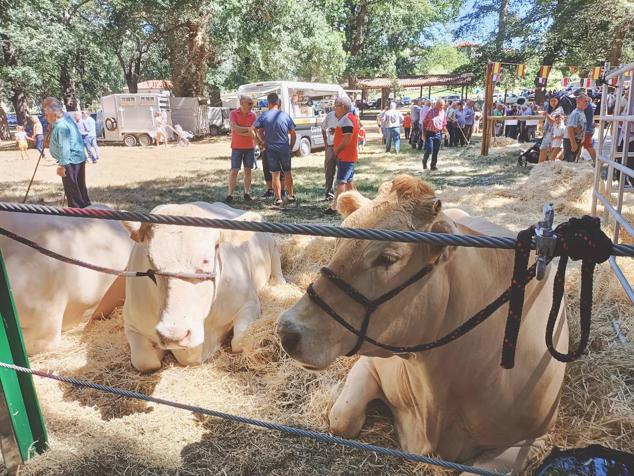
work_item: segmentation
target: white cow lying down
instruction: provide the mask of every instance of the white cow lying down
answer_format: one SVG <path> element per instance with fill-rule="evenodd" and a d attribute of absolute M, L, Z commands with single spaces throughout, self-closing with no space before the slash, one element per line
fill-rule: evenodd
<path fill-rule="evenodd" d="M 159 369 L 166 350 L 170 350 L 181 365 L 199 364 L 210 358 L 220 346 L 224 338 L 233 328 L 232 351 L 239 353 L 242 349 L 241 340 L 248 325 L 260 316 L 260 304 L 257 292 L 269 282 L 283 282 L 279 253 L 273 237 L 268 234 L 195 227 L 130 223 L 124 223 L 136 243 L 130 257 L 129 268 L 135 270 L 155 270 L 186 273 L 217 272 L 216 280 L 190 280 L 157 276 L 157 285 L 148 278 L 127 279 L 126 288 L 127 297 L 124 308 L 125 332 L 131 348 L 132 365 L 141 372 L 150 372 Z M 234 209 L 222 203 L 197 202 L 186 204 L 169 204 L 156 207 L 151 213 L 227 219 L 261 221 L 260 214 Z"/>
<path fill-rule="evenodd" d="M 0 246 L 8 269 L 10 282 L 28 353 L 33 354 L 54 349 L 61 338 L 61 332 L 88 318 L 106 316 L 123 303 L 125 292 L 124 279 L 61 262 L 0 235 Z M 125 270 L 133 244 L 120 222 L 105 220 L 95 220 L 4 212 L 0 212 L 0 226 L 29 239 L 57 253 L 94 264 L 119 270 Z"/>

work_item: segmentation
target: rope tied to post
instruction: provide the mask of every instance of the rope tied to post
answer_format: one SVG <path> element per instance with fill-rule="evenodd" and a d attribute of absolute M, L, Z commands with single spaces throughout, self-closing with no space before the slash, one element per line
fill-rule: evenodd
<path fill-rule="evenodd" d="M 548 262 L 557 256 L 560 258 L 553 286 L 553 302 L 547 323 L 546 336 L 546 346 L 553 357 L 561 362 L 571 362 L 579 358 L 585 351 L 589 340 L 592 312 L 593 275 L 596 264 L 606 261 L 613 251 L 613 245 L 610 239 L 600 228 L 600 219 L 586 215 L 581 218 L 573 218 L 557 226 L 554 232 L 556 241 L 552 255 L 547 257 Z M 514 367 L 515 353 L 523 308 L 525 287 L 528 274 L 527 266 L 531 248 L 532 238 L 535 234 L 535 227 L 532 226 L 518 233 L 515 251 L 515 259 L 505 334 L 503 343 L 501 364 L 503 368 L 510 369 Z M 575 349 L 565 354 L 557 351 L 553 342 L 553 335 L 564 292 L 566 267 L 569 259 L 582 260 L 580 300 L 580 322 L 581 334 L 579 343 Z"/>

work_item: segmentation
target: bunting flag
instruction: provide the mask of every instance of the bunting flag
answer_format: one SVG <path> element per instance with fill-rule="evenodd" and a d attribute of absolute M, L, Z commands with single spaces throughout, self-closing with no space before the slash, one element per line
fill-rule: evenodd
<path fill-rule="evenodd" d="M 563 87 L 567 87 L 570 83 L 570 81 L 568 77 L 564 77 L 562 80 L 562 85 Z"/>
<path fill-rule="evenodd" d="M 567 66 L 571 74 L 575 74 L 577 71 L 577 67 L 569 65 Z"/>
<path fill-rule="evenodd" d="M 609 84 L 612 87 L 617 87 L 618 83 L 618 78 L 615 77 L 615 78 L 610 79 Z"/>
<path fill-rule="evenodd" d="M 600 67 L 593 67 L 591 77 L 591 79 L 596 80 L 600 79 L 602 71 L 602 67 L 598 66 Z"/>
<path fill-rule="evenodd" d="M 524 64 L 518 64 L 516 67 L 516 76 L 520 78 L 524 78 L 525 74 L 526 65 Z"/>
<path fill-rule="evenodd" d="M 592 84 L 592 79 L 588 79 L 586 78 L 580 80 L 580 87 L 586 88 L 590 88 Z"/>
<path fill-rule="evenodd" d="M 540 68 L 539 73 L 539 77 L 542 78 L 547 79 L 551 70 L 552 66 L 548 65 L 542 65 Z"/>
<path fill-rule="evenodd" d="M 492 77 L 492 81 L 495 83 L 498 83 L 501 79 L 501 75 L 499 72 L 498 74 L 494 74 Z"/>
<path fill-rule="evenodd" d="M 496 62 L 492 63 L 492 73 L 494 76 L 497 75 L 499 76 L 501 71 L 501 66 L 502 66 L 500 62 Z"/>

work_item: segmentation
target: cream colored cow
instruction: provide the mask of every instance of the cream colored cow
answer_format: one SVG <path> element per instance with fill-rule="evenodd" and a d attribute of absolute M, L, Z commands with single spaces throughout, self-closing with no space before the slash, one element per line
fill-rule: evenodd
<path fill-rule="evenodd" d="M 54 349 L 61 339 L 61 332 L 91 317 L 107 316 L 125 300 L 125 279 L 61 262 L 0 235 L 0 246 L 8 269 L 10 282 L 28 353 L 33 354 Z M 95 220 L 4 212 L 0 212 L 0 226 L 39 244 L 62 255 L 117 270 L 125 270 L 133 244 L 120 222 L 105 220 Z"/>
<path fill-rule="evenodd" d="M 130 258 L 129 268 L 136 270 L 153 270 L 184 273 L 217 273 L 215 280 L 185 279 L 157 276 L 157 284 L 146 278 L 128 279 L 126 286 L 127 299 L 124 308 L 125 332 L 131 348 L 132 365 L 141 372 L 150 372 L 160 368 L 165 351 L 170 350 L 181 365 L 196 365 L 210 358 L 219 347 L 227 334 L 233 329 L 232 350 L 239 353 L 242 349 L 241 341 L 248 326 L 260 316 L 259 290 L 269 282 L 283 282 L 279 254 L 274 239 L 268 234 L 213 229 L 209 228 L 142 224 L 125 222 L 126 227 L 136 242 Z M 234 209 L 222 203 L 197 203 L 161 205 L 155 208 L 151 213 L 222 219 L 261 221 L 259 214 Z"/>
<path fill-rule="evenodd" d="M 500 368 L 500 355 L 508 306 L 503 306 L 475 330 L 448 345 L 426 352 L 398 356 L 365 342 L 358 352 L 362 356 L 351 369 L 346 382 L 329 415 L 331 432 L 347 437 L 355 437 L 364 425 L 366 405 L 373 399 L 382 399 L 392 409 L 401 447 L 407 451 L 426 454 L 432 453 L 453 461 L 465 462 L 500 471 L 516 471 L 526 464 L 527 454 L 555 422 L 565 367 L 550 356 L 544 342 L 546 323 L 551 303 L 554 273 L 549 272 L 543 281 L 532 281 L 526 288 L 525 305 L 514 370 Z M 509 286 L 513 268 L 513 251 L 486 249 L 339 239 L 329 267 L 338 276 L 369 298 L 374 299 L 395 288 L 426 266 L 434 266 L 430 273 L 377 308 L 366 334 L 381 343 L 406 346 L 433 341 L 453 330 L 492 301 Z M 432 190 L 426 183 L 409 176 L 400 176 L 381 187 L 379 195 L 372 202 L 354 191 L 341 194 L 337 209 L 346 217 L 343 226 L 510 236 L 508 231 L 459 211 L 443 212 Z M 353 348 L 357 339 L 306 295 L 279 318 L 278 331 L 283 347 L 295 359 L 309 369 L 323 369 Z M 358 330 L 362 324 L 363 308 L 323 276 L 314 281 L 314 289 L 323 300 Z M 567 351 L 568 329 L 562 305 L 554 341 L 560 351 Z"/>

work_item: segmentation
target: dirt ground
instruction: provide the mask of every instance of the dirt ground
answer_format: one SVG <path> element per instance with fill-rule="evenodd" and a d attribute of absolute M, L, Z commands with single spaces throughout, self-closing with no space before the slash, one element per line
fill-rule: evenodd
<path fill-rule="evenodd" d="M 430 475 L 428 467 L 264 431 L 154 405 L 115 398 L 89 390 L 79 390 L 49 380 L 35 380 L 49 433 L 51 449 L 26 465 L 22 473 L 36 475 L 86 474 L 203 475 L 321 475 L 325 474 Z M 280 349 L 272 333 L 274 319 L 303 293 L 307 282 L 328 259 L 331 242 L 280 239 L 284 271 L 289 283 L 284 289 L 271 289 L 262 294 L 263 323 L 254 332 L 255 349 L 248 355 L 233 355 L 224 350 L 203 366 L 182 368 L 169 359 L 160 372 L 142 377 L 130 367 L 128 345 L 122 330 L 121 314 L 108 321 L 97 321 L 65 333 L 60 350 L 32 358 L 33 367 L 231 413 L 327 432 L 326 412 L 353 359 L 341 358 L 329 371 L 314 373 L 301 370 Z M 359 162 L 356 184 L 361 192 L 373 197 L 379 184 L 400 173 L 417 174 L 432 184 L 445 206 L 458 206 L 517 232 L 540 219 L 543 203 L 555 202 L 557 222 L 589 211 L 588 194 L 593 169 L 587 164 L 550 164 L 526 168 L 517 166 L 518 145 L 494 149 L 489 157 L 479 157 L 479 140 L 468 148 L 441 149 L 437 172 L 422 171 L 420 155 L 403 142 L 401 155 L 386 154 L 372 130 L 369 143 Z M 569 367 L 558 424 L 548 437 L 548 450 L 554 445 L 569 447 L 595 442 L 630 451 L 634 439 L 633 348 L 634 313 L 604 264 L 597 273 L 591 354 Z M 103 147 L 101 163 L 88 166 L 88 186 L 92 201 L 124 209 L 148 211 L 158 204 L 198 200 L 215 201 L 225 198 L 230 149 L 227 137 L 192 144 L 190 148 L 145 148 Z M 305 158 L 292 159 L 300 204 L 283 210 L 271 209 L 269 201 L 259 200 L 248 206 L 238 199 L 234 206 L 259 210 L 268 221 L 338 223 L 341 219 L 323 215 L 323 153 L 318 151 Z M 22 162 L 15 151 L 0 151 L 0 201 L 21 201 L 37 158 Z M 384 446 L 399 447 L 389 412 L 383 405 L 372 405 L 359 440 Z M 50 163 L 41 165 L 29 201 L 58 204 L 62 197 L 61 182 Z M 573 266 L 568 276 L 569 315 L 578 316 L 578 274 Z M 611 321 L 619 319 L 628 344 L 616 343 Z M 264 190 L 261 170 L 257 170 L 254 191 L 259 196 Z M 573 340 L 579 338 L 573 322 Z"/>

